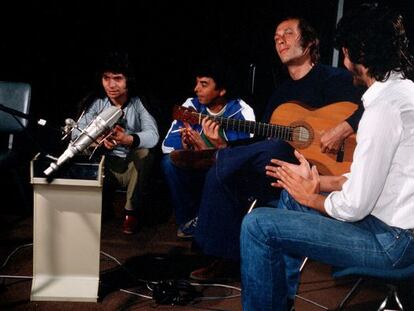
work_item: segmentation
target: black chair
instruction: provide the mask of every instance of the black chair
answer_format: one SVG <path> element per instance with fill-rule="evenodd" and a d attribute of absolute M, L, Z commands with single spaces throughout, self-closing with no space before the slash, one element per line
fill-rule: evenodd
<path fill-rule="evenodd" d="M 367 267 L 357 267 L 335 268 L 333 274 L 335 278 L 350 276 L 356 276 L 360 277 L 351 290 L 341 302 L 337 310 L 342 310 L 344 306 L 360 285 L 365 278 L 373 278 L 380 282 L 382 282 L 386 284 L 388 288 L 387 294 L 379 306 L 378 311 L 389 310 L 389 306 L 390 304 L 402 311 L 409 310 L 413 310 L 412 298 L 413 293 L 409 293 L 412 289 L 412 282 L 414 279 L 414 262 L 411 265 L 405 268 L 397 269 L 379 269 Z M 407 302 L 399 295 L 400 291 L 404 291 L 409 294 L 410 298 Z"/>
<path fill-rule="evenodd" d="M 1 146 L 0 153 L 0 170 L 2 178 L 10 176 L 14 186 L 16 186 L 17 195 L 23 202 L 25 213 L 32 209 L 27 194 L 27 181 L 23 180 L 23 175 L 21 169 L 23 165 L 28 163 L 23 154 L 16 148 L 15 135 L 21 133 L 27 128 L 29 121 L 27 116 L 29 112 L 31 95 L 31 87 L 28 83 L 12 82 L 8 82 L 0 81 L 0 133 L 7 142 L 6 146 Z M 4 181 L 9 184 L 10 180 Z M 27 168 L 27 174 L 28 172 L 28 165 Z"/>
<path fill-rule="evenodd" d="M 351 276 L 357 276 L 358 278 L 351 289 L 340 302 L 335 310 L 344 310 L 345 306 L 360 287 L 364 280 L 369 279 L 374 279 L 377 283 L 381 282 L 387 286 L 388 290 L 386 295 L 381 302 L 377 310 L 382 311 L 390 310 L 391 305 L 394 310 L 407 311 L 414 310 L 414 303 L 412 298 L 413 294 L 414 268 L 414 262 L 411 265 L 405 268 L 397 269 L 381 269 L 366 267 L 350 267 L 342 268 L 334 267 L 332 274 L 334 278 L 341 278 Z M 297 294 L 297 298 L 301 299 L 325 310 L 329 310 L 330 309 L 317 302 L 305 298 Z M 302 269 L 308 258 L 305 258 L 304 263 L 301 268 Z M 405 296 L 401 297 L 400 292 L 404 292 Z"/>

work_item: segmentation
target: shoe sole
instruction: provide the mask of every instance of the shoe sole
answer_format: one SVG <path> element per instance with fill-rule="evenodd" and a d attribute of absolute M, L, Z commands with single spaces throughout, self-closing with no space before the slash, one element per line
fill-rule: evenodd
<path fill-rule="evenodd" d="M 123 230 L 123 233 L 127 235 L 131 235 L 135 233 L 135 231 L 133 231 Z"/>
<path fill-rule="evenodd" d="M 177 233 L 177 237 L 181 239 L 193 239 L 193 236 L 192 235 L 188 235 L 180 234 Z"/>

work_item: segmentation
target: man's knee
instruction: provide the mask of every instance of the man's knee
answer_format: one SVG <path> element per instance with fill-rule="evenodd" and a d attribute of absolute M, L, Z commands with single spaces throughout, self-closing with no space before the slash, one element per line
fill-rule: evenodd
<path fill-rule="evenodd" d="M 268 208 L 258 208 L 253 210 L 244 217 L 242 221 L 241 231 L 241 235 L 251 234 L 256 236 L 258 234 L 263 233 L 262 230 L 260 223 L 263 221 L 261 220 L 268 218 L 267 209 Z"/>
<path fill-rule="evenodd" d="M 280 197 L 279 202 L 277 207 L 280 209 L 293 210 L 303 212 L 319 213 L 317 211 L 309 208 L 299 203 L 285 190 L 283 190 L 280 195 Z"/>
<path fill-rule="evenodd" d="M 252 211 L 252 212 L 248 214 L 243 218 L 241 227 L 241 231 L 242 235 L 247 231 L 250 231 L 255 228 L 256 225 L 257 227 L 257 218 L 256 214 Z"/>
<path fill-rule="evenodd" d="M 279 201 L 277 207 L 280 208 L 285 209 L 289 209 L 289 207 L 291 204 L 291 197 L 287 191 L 286 190 L 282 190 L 280 194 Z"/>
<path fill-rule="evenodd" d="M 163 156 L 161 162 L 161 168 L 165 175 L 168 176 L 173 173 L 175 173 L 178 169 L 172 162 L 169 154 L 167 154 Z"/>
<path fill-rule="evenodd" d="M 169 154 L 166 154 L 162 157 L 161 162 L 161 167 L 163 170 L 164 171 L 168 171 L 170 168 L 172 164 Z"/>
<path fill-rule="evenodd" d="M 283 160 L 287 160 L 291 158 L 293 159 L 293 148 L 286 142 L 282 140 L 278 139 L 269 139 L 271 140 L 266 140 L 264 144 L 261 146 L 263 151 L 269 155 L 269 157 L 274 158 L 279 158 Z"/>
<path fill-rule="evenodd" d="M 144 159 L 150 156 L 150 150 L 146 148 L 137 148 L 133 149 L 131 154 L 134 159 Z"/>
<path fill-rule="evenodd" d="M 241 251 L 243 254 L 246 250 L 247 252 L 248 245 L 250 242 L 250 237 L 252 236 L 256 236 L 257 226 L 257 218 L 254 212 L 248 214 L 243 218 L 241 226 L 240 241 L 240 245 Z"/>

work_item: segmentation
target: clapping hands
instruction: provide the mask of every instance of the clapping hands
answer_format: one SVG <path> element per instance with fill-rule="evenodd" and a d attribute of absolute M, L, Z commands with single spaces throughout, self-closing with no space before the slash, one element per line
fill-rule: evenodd
<path fill-rule="evenodd" d="M 293 196 L 295 200 L 302 204 L 307 205 L 310 196 L 319 193 L 320 187 L 320 178 L 316 166 L 311 167 L 309 163 L 302 154 L 295 150 L 295 155 L 299 162 L 299 164 L 293 164 L 277 159 L 272 159 L 270 164 L 265 167 L 267 175 L 276 179 L 276 181 L 271 183 L 272 186 L 278 188 L 283 188 L 289 192 L 289 194 Z"/>

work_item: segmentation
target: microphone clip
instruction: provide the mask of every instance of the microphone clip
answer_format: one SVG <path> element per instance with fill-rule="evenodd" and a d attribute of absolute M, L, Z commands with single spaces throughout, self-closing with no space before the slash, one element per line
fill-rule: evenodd
<path fill-rule="evenodd" d="M 62 131 L 64 135 L 61 140 L 63 141 L 64 140 L 71 134 L 74 129 L 76 129 L 80 130 L 78 127 L 77 122 L 70 118 L 66 118 L 68 119 L 65 119 L 65 125 L 66 126 L 62 127 Z"/>

